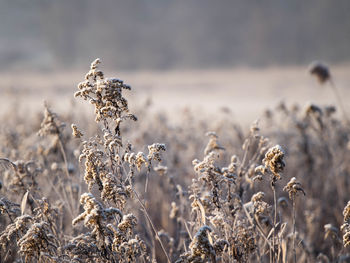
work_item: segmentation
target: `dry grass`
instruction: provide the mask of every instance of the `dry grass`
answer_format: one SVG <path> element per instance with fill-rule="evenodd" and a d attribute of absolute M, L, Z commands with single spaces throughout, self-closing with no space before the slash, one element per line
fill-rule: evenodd
<path fill-rule="evenodd" d="M 93 105 L 86 109 L 94 112 L 94 119 L 79 110 L 79 104 L 72 103 L 67 114 L 57 114 L 45 103 L 44 115 L 22 116 L 10 107 L 2 120 L 5 125 L 1 131 L 1 159 L 0 222 L 1 262 L 246 262 L 349 262 L 349 246 L 350 133 L 349 124 L 335 115 L 336 107 L 311 104 L 290 106 L 283 103 L 266 111 L 259 123 L 255 122 L 247 132 L 236 123 L 229 111 L 205 120 L 189 110 L 177 112 L 179 120 L 175 125 L 165 113 L 155 113 L 149 103 L 142 104 L 130 111 L 127 96 L 123 93 L 131 88 L 120 79 L 106 77 L 99 67 L 100 60 L 95 60 L 75 94 L 76 100 L 86 101 Z"/>

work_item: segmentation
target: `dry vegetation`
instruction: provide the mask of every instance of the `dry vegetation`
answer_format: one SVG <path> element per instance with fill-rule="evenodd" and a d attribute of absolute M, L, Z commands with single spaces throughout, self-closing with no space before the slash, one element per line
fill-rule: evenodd
<path fill-rule="evenodd" d="M 123 91 L 131 88 L 117 78 L 106 78 L 99 68 L 100 60 L 95 60 L 75 95 L 76 99 L 89 101 L 95 109 L 95 122 L 84 115 L 77 115 L 76 104 L 66 116 L 57 115 L 46 103 L 44 114 L 25 118 L 12 109 L 2 121 L 1 140 L 0 241 L 1 245 L 0 262 L 315 262 L 349 262 L 350 256 L 347 247 L 350 243 L 350 142 L 350 127 L 345 115 L 343 119 L 336 118 L 336 107 L 310 104 L 302 109 L 299 105 L 288 106 L 282 103 L 275 108 L 267 110 L 263 119 L 244 132 L 228 112 L 214 120 L 200 121 L 190 111 L 178 112 L 183 115 L 180 125 L 170 124 L 166 115 L 150 113 L 150 104 L 141 105 L 134 113 L 130 113 Z M 330 75 L 321 82 L 330 81 Z"/>

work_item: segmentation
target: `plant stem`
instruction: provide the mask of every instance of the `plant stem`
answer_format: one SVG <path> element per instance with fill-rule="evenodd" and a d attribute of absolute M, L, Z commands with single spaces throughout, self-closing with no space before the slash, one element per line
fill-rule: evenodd
<path fill-rule="evenodd" d="M 295 242 L 296 226 L 296 215 L 295 202 L 295 198 L 293 195 L 293 201 L 292 199 L 293 203 L 293 249 L 294 259 L 294 263 L 296 263 L 296 251 Z"/>
<path fill-rule="evenodd" d="M 274 214 L 273 231 L 273 236 L 272 245 L 275 250 L 275 233 L 276 235 L 275 231 L 277 218 L 277 205 L 276 192 L 274 184 L 274 182 L 272 182 L 271 186 L 273 191 L 274 201 Z M 275 253 L 273 249 L 273 253 L 272 262 L 275 262 Z"/>
<path fill-rule="evenodd" d="M 64 160 L 65 166 L 65 171 L 67 179 L 68 181 L 70 176 L 69 177 L 68 163 L 65 151 L 60 134 L 57 135 L 60 148 Z M 73 216 L 73 204 L 69 202 L 66 191 L 65 187 L 62 187 L 65 197 L 66 195 L 67 203 L 68 205 L 71 213 Z M 74 201 L 74 199 L 71 187 L 68 187 L 70 198 L 70 200 Z"/>
<path fill-rule="evenodd" d="M 167 252 L 166 251 L 164 246 L 162 242 L 154 225 L 146 209 L 135 189 L 132 190 L 134 191 L 136 198 L 137 196 L 138 201 L 140 204 L 154 232 L 157 240 L 158 240 L 165 255 L 167 259 L 168 263 L 171 263 L 171 261 Z"/>
<path fill-rule="evenodd" d="M 344 106 L 340 95 L 338 90 L 332 78 L 329 81 L 331 87 L 338 103 L 339 107 L 340 107 L 342 112 L 345 119 L 348 124 L 350 123 L 350 121 L 348 117 Z"/>
<path fill-rule="evenodd" d="M 265 241 L 269 246 L 272 251 L 274 251 L 274 247 L 272 247 L 272 246 L 268 239 L 261 228 L 260 228 L 259 224 L 254 224 L 254 222 L 250 215 L 249 214 L 249 213 L 245 207 L 244 204 L 242 207 L 247 217 L 249 222 L 253 227 L 257 226 L 257 228 L 261 235 Z"/>

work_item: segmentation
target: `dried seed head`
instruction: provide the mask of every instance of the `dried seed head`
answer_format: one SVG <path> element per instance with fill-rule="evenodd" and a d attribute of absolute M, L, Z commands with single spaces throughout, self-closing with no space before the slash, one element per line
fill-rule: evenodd
<path fill-rule="evenodd" d="M 343 211 L 344 221 L 344 223 L 341 227 L 341 231 L 345 234 L 343 234 L 343 243 L 344 247 L 346 247 L 350 245 L 350 200 L 345 207 Z"/>
<path fill-rule="evenodd" d="M 42 137 L 48 135 L 52 134 L 53 135 L 60 135 L 65 126 L 65 124 L 59 120 L 57 114 L 51 111 L 47 103 L 44 103 L 45 110 L 44 113 L 44 118 L 41 124 L 41 127 L 39 131 L 38 130 L 38 135 Z"/>
<path fill-rule="evenodd" d="M 350 218 L 350 200 L 345 207 L 343 211 L 344 221 L 348 221 Z"/>
<path fill-rule="evenodd" d="M 97 65 L 101 63 L 100 58 L 97 58 L 92 62 L 90 67 L 92 68 L 90 69 L 96 69 L 96 68 L 99 66 Z"/>
<path fill-rule="evenodd" d="M 148 150 L 149 152 L 147 156 L 148 159 L 150 160 L 154 160 L 161 161 L 160 151 L 166 151 L 166 147 L 165 144 L 158 143 L 154 143 L 154 144 L 148 146 Z"/>
<path fill-rule="evenodd" d="M 172 202 L 171 205 L 170 218 L 173 219 L 177 218 L 179 214 L 179 209 L 176 203 L 174 202 Z"/>
<path fill-rule="evenodd" d="M 220 145 L 219 145 L 218 141 L 218 137 L 215 132 L 208 132 L 206 135 L 210 138 L 208 143 L 204 151 L 204 155 L 206 155 L 210 153 L 212 151 L 225 150 L 225 148 Z"/>
<path fill-rule="evenodd" d="M 126 214 L 128 215 L 124 215 L 123 218 L 122 223 L 121 221 L 118 225 L 118 227 L 121 231 L 126 232 L 129 228 L 130 230 L 133 229 L 137 224 L 137 218 L 132 214 Z"/>
<path fill-rule="evenodd" d="M 50 226 L 47 222 L 43 221 L 41 222 L 32 224 L 26 234 L 17 242 L 19 247 L 19 252 L 25 256 L 25 261 L 30 263 L 32 259 L 37 259 L 41 253 L 47 252 L 51 252 L 53 248 L 57 248 L 55 244 L 57 242 L 55 237 L 52 233 Z"/>
<path fill-rule="evenodd" d="M 291 200 L 295 199 L 296 196 L 298 192 L 302 192 L 305 196 L 305 191 L 303 189 L 301 185 L 294 176 L 283 189 L 285 191 L 289 193 L 289 196 Z"/>
<path fill-rule="evenodd" d="M 265 195 L 265 193 L 263 192 L 258 192 L 252 196 L 251 201 L 253 203 L 254 209 L 254 214 L 258 216 L 265 214 L 267 214 L 269 211 L 270 207 L 263 199 Z"/>
<path fill-rule="evenodd" d="M 349 222 L 345 222 L 341 227 L 342 228 L 340 228 L 343 233 L 344 233 L 343 236 L 343 243 L 344 247 L 346 247 L 350 245 L 350 224 Z"/>
<path fill-rule="evenodd" d="M 165 166 L 159 165 L 156 167 L 154 167 L 154 170 L 161 176 L 163 176 L 167 174 L 168 168 Z"/>
<path fill-rule="evenodd" d="M 0 215 L 3 214 L 7 214 L 10 216 L 12 215 L 16 217 L 16 216 L 20 214 L 20 212 L 19 205 L 15 203 L 12 202 L 5 197 L 1 198 L 0 199 Z"/>
<path fill-rule="evenodd" d="M 266 152 L 265 157 L 263 160 L 263 162 L 265 166 L 265 168 L 267 168 L 272 172 L 273 176 L 272 181 L 276 181 L 280 179 L 280 174 L 283 170 L 285 166 L 284 160 L 284 151 L 280 145 L 275 145 L 277 146 L 272 147 Z"/>
<path fill-rule="evenodd" d="M 285 197 L 280 197 L 277 202 L 278 202 L 278 206 L 279 205 L 283 208 L 287 208 L 288 206 L 288 199 Z"/>
<path fill-rule="evenodd" d="M 323 112 L 322 114 L 322 109 L 318 106 L 314 104 L 310 103 L 312 104 L 307 105 L 305 109 L 305 113 L 307 116 L 310 115 L 322 116 Z"/>
<path fill-rule="evenodd" d="M 26 215 L 21 215 L 23 216 L 18 216 L 14 221 L 14 222 L 8 225 L 7 226 L 3 232 L 1 232 L 0 237 L 0 243 L 2 246 L 4 250 L 10 245 L 10 241 L 14 238 L 13 237 L 19 236 L 27 231 L 29 227 L 28 226 L 33 220 L 32 216 Z"/>
<path fill-rule="evenodd" d="M 199 229 L 189 246 L 193 255 L 196 256 L 215 256 L 215 251 L 208 238 L 208 232 L 211 232 L 212 230 L 209 226 L 204 226 Z"/>
<path fill-rule="evenodd" d="M 84 135 L 83 134 L 78 128 L 76 125 L 77 124 L 72 124 L 71 127 L 73 131 L 73 133 L 72 133 L 75 138 L 80 138 Z"/>
<path fill-rule="evenodd" d="M 229 242 L 223 239 L 219 239 L 217 240 L 216 240 L 213 246 L 216 253 L 217 254 L 219 254 L 223 252 L 229 248 L 230 246 Z"/>
<path fill-rule="evenodd" d="M 315 61 L 311 63 L 309 67 L 309 73 L 312 75 L 316 76 L 319 82 L 322 84 L 329 80 L 331 77 L 330 71 L 328 67 L 324 64 L 320 62 L 316 61 Z"/>
<path fill-rule="evenodd" d="M 263 197 L 264 199 L 265 193 L 263 192 L 259 192 L 255 194 L 254 194 L 251 199 L 251 200 L 253 203 L 256 202 L 262 201 Z"/>
<path fill-rule="evenodd" d="M 127 100 L 124 98 L 122 93 L 123 89 L 130 89 L 130 86 L 124 84 L 122 80 L 115 78 L 104 78 L 104 73 L 98 69 L 98 64 L 100 64 L 100 60 L 96 59 L 91 65 L 90 70 L 85 77 L 85 81 L 78 84 L 79 91 L 74 94 L 75 97 L 81 97 L 85 100 L 87 100 L 95 106 L 96 122 L 109 120 L 113 120 L 115 124 L 115 130 L 118 136 L 120 133 L 120 129 L 119 127 L 121 122 L 126 119 L 137 120 L 135 116 L 129 113 L 128 104 Z"/>
<path fill-rule="evenodd" d="M 324 226 L 324 230 L 325 232 L 324 239 L 326 239 L 330 238 L 335 240 L 339 240 L 339 236 L 338 235 L 339 233 L 338 228 L 335 227 L 331 224 L 327 224 L 325 225 Z"/>

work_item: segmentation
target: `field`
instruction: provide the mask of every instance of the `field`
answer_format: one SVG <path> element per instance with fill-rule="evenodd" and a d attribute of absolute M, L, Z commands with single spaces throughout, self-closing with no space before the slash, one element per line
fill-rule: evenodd
<path fill-rule="evenodd" d="M 88 72 L 39 73 L 35 72 L 1 72 L 1 95 L 0 194 L 0 262 L 350 262 L 349 245 L 350 239 L 350 124 L 347 118 L 350 113 L 349 65 L 331 67 L 332 77 L 341 100 L 337 99 L 328 78 L 322 85 L 303 68 L 236 69 L 166 72 L 104 72 L 103 62 L 95 61 Z M 344 103 L 346 113 L 339 103 Z"/>

